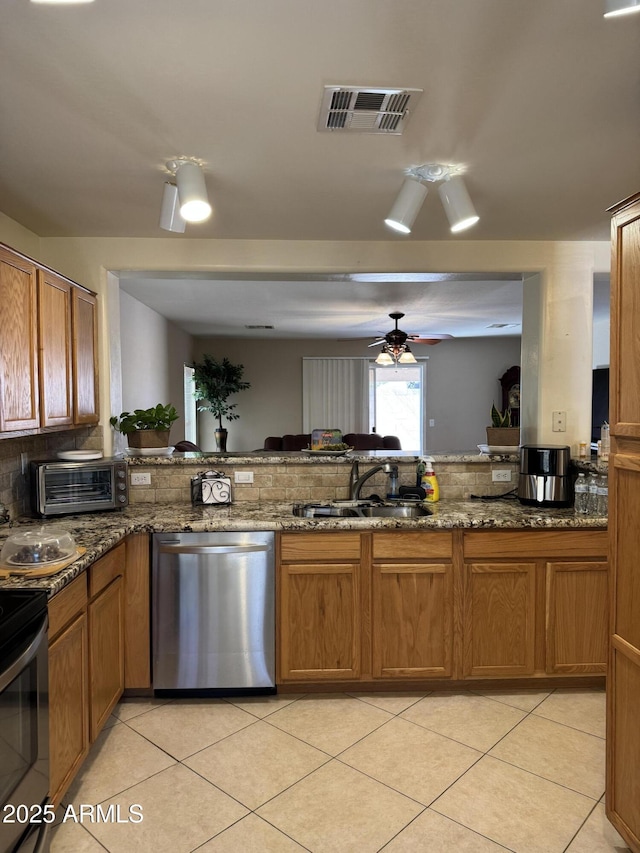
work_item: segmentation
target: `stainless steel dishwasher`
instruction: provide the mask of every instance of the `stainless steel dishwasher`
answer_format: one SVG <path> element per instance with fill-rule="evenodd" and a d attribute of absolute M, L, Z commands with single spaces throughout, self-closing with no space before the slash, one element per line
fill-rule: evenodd
<path fill-rule="evenodd" d="M 274 533 L 262 532 L 182 533 L 153 535 L 152 582 L 152 632 L 153 686 L 156 693 L 184 691 L 206 694 L 224 693 L 275 692 L 275 582 Z"/>

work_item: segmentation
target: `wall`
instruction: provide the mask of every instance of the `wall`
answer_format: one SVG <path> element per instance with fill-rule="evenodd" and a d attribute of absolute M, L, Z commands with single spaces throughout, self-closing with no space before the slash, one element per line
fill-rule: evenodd
<path fill-rule="evenodd" d="M 228 357 L 232 362 L 244 364 L 244 378 L 251 383 L 251 388 L 238 394 L 230 402 L 236 402 L 239 419 L 224 424 L 229 430 L 228 451 L 261 449 L 266 436 L 302 432 L 302 356 L 330 356 L 367 357 L 366 346 L 362 341 L 342 342 L 315 340 L 254 340 L 227 338 L 221 339 L 195 338 L 194 343 L 194 358 L 200 360 L 205 352 L 217 358 Z M 501 402 L 499 378 L 511 365 L 520 363 L 520 337 L 445 340 L 436 346 L 411 346 L 417 357 L 428 355 L 426 417 L 435 419 L 435 427 L 427 429 L 427 448 L 434 452 L 475 450 L 477 444 L 485 442 L 491 404 Z M 208 413 L 199 417 L 199 445 L 206 451 L 215 451 L 214 418 Z"/>
<path fill-rule="evenodd" d="M 33 232 L 29 230 L 0 212 L 0 241 L 17 251 L 39 260 L 40 248 L 40 238 Z"/>
<path fill-rule="evenodd" d="M 124 292 L 120 290 L 120 323 L 122 390 L 122 410 L 130 411 L 136 408 L 148 408 L 160 402 L 164 404 L 173 403 L 181 419 L 172 426 L 171 440 L 174 442 L 184 438 L 184 414 L 183 365 L 192 361 L 192 338 L 164 317 Z"/>

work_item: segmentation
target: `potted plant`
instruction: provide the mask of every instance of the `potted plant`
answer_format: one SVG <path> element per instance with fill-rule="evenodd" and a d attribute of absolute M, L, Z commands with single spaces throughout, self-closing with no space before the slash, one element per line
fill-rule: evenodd
<path fill-rule="evenodd" d="M 110 417 L 110 423 L 113 428 L 127 436 L 128 446 L 137 448 L 168 447 L 171 424 L 179 417 L 174 406 L 170 404 L 164 405 L 160 403 L 147 409 L 137 409 L 132 412 L 123 412 L 118 416 Z"/>
<path fill-rule="evenodd" d="M 515 447 L 519 446 L 520 440 L 520 428 L 512 425 L 512 415 L 511 408 L 507 407 L 504 411 L 500 411 L 493 402 L 491 410 L 491 426 L 487 426 L 486 430 L 487 436 L 487 444 L 490 446 L 511 446 Z"/>
<path fill-rule="evenodd" d="M 250 387 L 250 383 L 242 379 L 244 368 L 242 364 L 233 365 L 225 356 L 219 361 L 206 353 L 202 362 L 194 364 L 194 379 L 196 390 L 196 398 L 206 402 L 198 407 L 198 411 L 210 411 L 218 420 L 218 427 L 215 432 L 217 451 L 226 452 L 228 432 L 222 425 L 222 417 L 229 421 L 240 418 L 234 410 L 237 404 L 228 402 L 228 398 L 233 394 Z"/>

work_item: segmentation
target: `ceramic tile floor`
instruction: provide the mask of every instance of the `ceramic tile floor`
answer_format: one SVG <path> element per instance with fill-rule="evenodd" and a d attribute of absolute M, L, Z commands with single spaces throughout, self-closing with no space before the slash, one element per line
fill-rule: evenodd
<path fill-rule="evenodd" d="M 63 802 L 52 838 L 51 853 L 192 853 L 292 853 L 305 850 L 317 853 L 407 853 L 500 853 L 622 853 L 628 849 L 604 817 L 604 691 L 559 689 L 550 691 L 304 695 L 220 700 L 124 700 L 117 708 Z M 108 817 L 106 821 L 76 820 L 81 805 L 99 805 Z M 141 805 L 142 821 L 128 821 L 132 804 Z"/>

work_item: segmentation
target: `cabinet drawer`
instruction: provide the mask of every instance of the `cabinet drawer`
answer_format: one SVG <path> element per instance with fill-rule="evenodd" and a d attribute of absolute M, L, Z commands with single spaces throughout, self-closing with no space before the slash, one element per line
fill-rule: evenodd
<path fill-rule="evenodd" d="M 51 642 L 60 631 L 67 625 L 87 606 L 87 575 L 83 573 L 52 598 L 48 604 L 49 628 L 49 641 Z"/>
<path fill-rule="evenodd" d="M 281 539 L 281 557 L 282 561 L 309 560 L 360 560 L 360 533 L 327 532 L 321 533 L 282 534 Z"/>
<path fill-rule="evenodd" d="M 606 557 L 608 552 L 608 535 L 606 530 L 580 530 L 565 529 L 549 531 L 524 531 L 520 530 L 495 532 L 491 531 L 464 533 L 464 556 L 474 558 L 519 558 L 523 556 L 534 558 L 539 557 L 545 558 L 562 557 L 572 558 L 583 557 Z"/>
<path fill-rule="evenodd" d="M 124 574 L 125 560 L 125 546 L 124 541 L 112 549 L 104 556 L 94 563 L 89 569 L 89 597 L 92 598 L 96 595 L 117 577 Z"/>
<path fill-rule="evenodd" d="M 452 556 L 452 534 L 447 532 L 421 531 L 409 531 L 405 532 L 387 532 L 373 533 L 373 559 L 414 558 L 428 559 L 435 558 L 444 558 Z"/>

